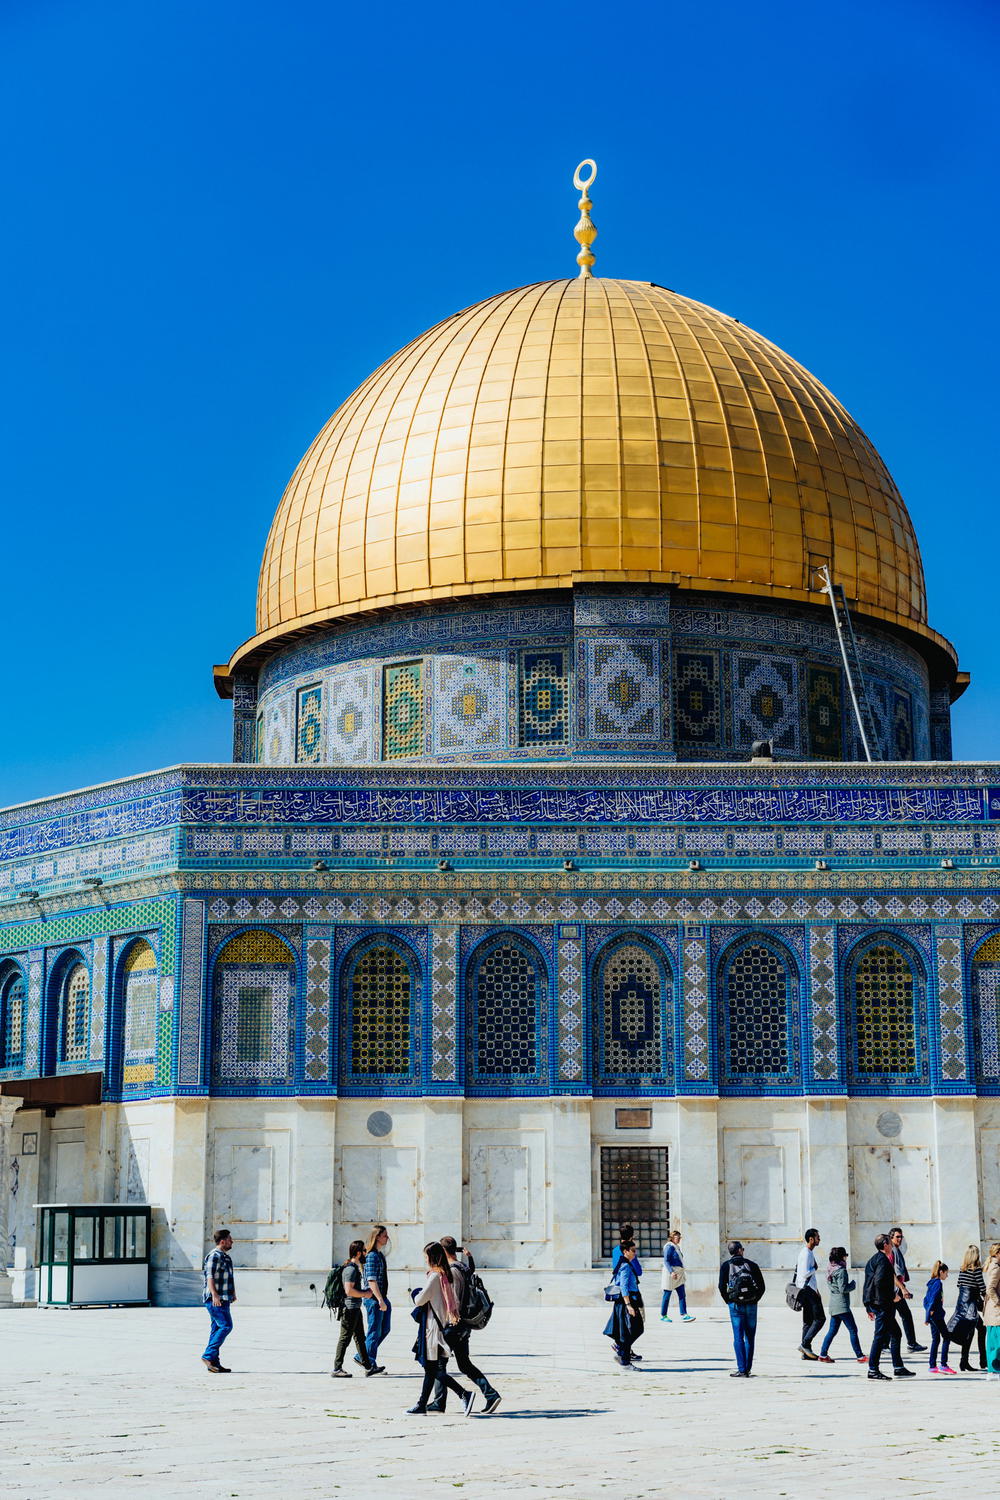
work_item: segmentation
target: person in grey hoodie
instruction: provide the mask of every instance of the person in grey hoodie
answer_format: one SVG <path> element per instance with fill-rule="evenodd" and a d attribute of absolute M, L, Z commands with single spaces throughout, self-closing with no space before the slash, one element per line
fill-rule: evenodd
<path fill-rule="evenodd" d="M 829 1354 L 830 1345 L 842 1325 L 848 1329 L 855 1357 L 858 1363 L 865 1363 L 867 1358 L 861 1347 L 856 1321 L 850 1307 L 850 1292 L 856 1288 L 856 1282 L 849 1278 L 847 1249 L 841 1246 L 835 1246 L 830 1250 L 828 1272 L 830 1322 L 819 1356 L 819 1361 L 830 1363 L 835 1362 Z"/>

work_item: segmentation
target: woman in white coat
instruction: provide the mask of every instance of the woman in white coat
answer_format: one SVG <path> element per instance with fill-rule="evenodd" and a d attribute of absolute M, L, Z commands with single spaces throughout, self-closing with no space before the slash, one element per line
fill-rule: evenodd
<path fill-rule="evenodd" d="M 457 1329 L 460 1322 L 456 1283 L 446 1254 L 440 1242 L 432 1242 L 424 1248 L 427 1276 L 423 1288 L 414 1295 L 414 1315 L 420 1326 L 414 1352 L 424 1371 L 422 1388 L 417 1403 L 407 1411 L 411 1414 L 425 1414 L 435 1383 L 439 1381 L 462 1400 L 465 1416 L 470 1414 L 475 1398 L 475 1391 L 465 1389 L 447 1373 L 447 1362 L 450 1351 L 447 1335 L 449 1329 Z"/>

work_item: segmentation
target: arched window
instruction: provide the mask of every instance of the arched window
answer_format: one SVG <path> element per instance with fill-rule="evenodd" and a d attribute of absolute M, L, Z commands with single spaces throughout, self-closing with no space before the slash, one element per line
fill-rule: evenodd
<path fill-rule="evenodd" d="M 540 1008 L 545 989 L 545 978 L 540 960 L 532 946 L 512 934 L 493 940 L 476 952 L 470 972 L 472 1003 L 472 1023 L 469 1040 L 469 1058 L 474 1078 L 481 1080 L 516 1077 L 533 1082 L 541 1081 Z"/>
<path fill-rule="evenodd" d="M 596 1028 L 597 1081 L 658 1080 L 664 1075 L 664 1011 L 665 974 L 662 962 L 647 943 L 629 939 L 614 943 L 600 955 L 595 971 L 594 1004 Z"/>
<path fill-rule="evenodd" d="M 723 961 L 721 981 L 721 1070 L 724 1080 L 739 1079 L 748 1075 L 781 1081 L 790 1078 L 794 1070 L 794 1047 L 792 1033 L 792 1000 L 794 993 L 794 977 L 787 958 L 769 944 L 759 940 L 750 940 L 730 951 Z"/>
<path fill-rule="evenodd" d="M 26 987 L 23 972 L 12 964 L 0 976 L 0 1067 L 9 1068 L 23 1066 L 26 1037 Z"/>
<path fill-rule="evenodd" d="M 889 1074 L 911 1074 L 917 1071 L 916 998 L 915 976 L 911 962 L 904 952 L 888 942 L 877 942 L 862 953 L 854 969 L 853 1000 L 857 1073 L 861 1078 Z"/>
<path fill-rule="evenodd" d="M 362 949 L 345 972 L 346 1060 L 348 1071 L 357 1077 L 406 1076 L 412 1071 L 412 1010 L 414 994 L 414 973 L 410 963 L 396 947 L 388 943 L 375 942 Z"/>
<path fill-rule="evenodd" d="M 123 968 L 124 1031 L 123 1087 L 141 1086 L 154 1081 L 158 1006 L 157 962 L 154 951 L 146 940 L 138 940 L 128 949 Z"/>
<path fill-rule="evenodd" d="M 224 1086 L 252 1081 L 276 1085 L 293 1083 L 294 1073 L 293 1027 L 296 971 L 293 953 L 279 937 L 265 930 L 249 930 L 230 939 L 220 951 L 215 962 L 214 995 L 215 1040 L 214 1053 L 214 1082 Z"/>
<path fill-rule="evenodd" d="M 977 1049 L 976 1069 L 978 1078 L 1000 1085 L 1000 933 L 988 938 L 973 955 L 972 981 Z"/>
<path fill-rule="evenodd" d="M 90 986 L 88 971 L 82 962 L 77 962 L 69 968 L 63 983 L 62 1001 L 61 1060 L 65 1062 L 76 1062 L 86 1060 L 89 1056 L 89 1008 Z"/>

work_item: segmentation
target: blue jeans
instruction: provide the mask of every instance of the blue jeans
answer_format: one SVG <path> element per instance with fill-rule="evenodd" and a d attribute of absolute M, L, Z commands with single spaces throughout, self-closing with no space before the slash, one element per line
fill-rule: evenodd
<path fill-rule="evenodd" d="M 674 1290 L 676 1290 L 680 1312 L 682 1317 L 687 1315 L 686 1297 L 686 1286 L 682 1284 Z M 663 1290 L 661 1305 L 661 1317 L 666 1316 L 668 1311 L 671 1294 L 671 1289 Z"/>
<path fill-rule="evenodd" d="M 757 1320 L 757 1304 L 737 1304 L 729 1303 L 729 1311 L 732 1325 L 734 1349 L 739 1373 L 747 1376 L 751 1371 L 753 1358 Z"/>
<path fill-rule="evenodd" d="M 842 1325 L 849 1330 L 854 1355 L 859 1358 L 863 1357 L 857 1326 L 853 1313 L 849 1310 L 845 1313 L 831 1315 L 829 1327 L 823 1342 L 821 1350 L 821 1357 L 827 1356 L 833 1340 Z"/>
<path fill-rule="evenodd" d="M 386 1311 L 382 1311 L 374 1297 L 365 1301 L 365 1308 L 367 1327 L 365 1340 L 368 1357 L 372 1364 L 378 1364 L 377 1356 L 379 1347 L 390 1331 L 391 1319 L 391 1305 L 386 1298 Z"/>
<path fill-rule="evenodd" d="M 233 1328 L 232 1314 L 229 1302 L 225 1302 L 217 1306 L 210 1301 L 205 1304 L 210 1320 L 210 1335 L 203 1357 L 213 1363 L 218 1363 L 219 1350 Z"/>
<path fill-rule="evenodd" d="M 950 1335 L 944 1319 L 940 1312 L 933 1312 L 927 1320 L 932 1330 L 932 1335 L 929 1356 L 929 1366 L 933 1368 L 938 1365 L 947 1366 L 949 1358 L 949 1351 Z M 940 1360 L 937 1358 L 940 1345 Z"/>

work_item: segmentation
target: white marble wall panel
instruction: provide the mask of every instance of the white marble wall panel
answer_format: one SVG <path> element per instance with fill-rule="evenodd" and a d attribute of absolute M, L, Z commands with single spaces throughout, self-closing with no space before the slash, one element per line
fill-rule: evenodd
<path fill-rule="evenodd" d="M 262 1128 L 248 1126 L 215 1126 L 212 1132 L 213 1219 L 218 1225 L 231 1228 L 238 1252 L 256 1247 L 251 1258 L 258 1264 L 282 1264 L 285 1256 L 269 1253 L 270 1247 L 287 1244 L 289 1237 L 291 1141 L 291 1129 Z"/>
<path fill-rule="evenodd" d="M 486 1128 L 470 1130 L 468 1144 L 469 1166 L 469 1235 L 475 1243 L 516 1240 L 544 1240 L 546 1236 L 546 1139 L 543 1130 L 503 1130 Z"/>

